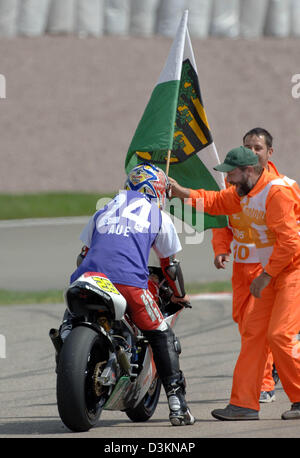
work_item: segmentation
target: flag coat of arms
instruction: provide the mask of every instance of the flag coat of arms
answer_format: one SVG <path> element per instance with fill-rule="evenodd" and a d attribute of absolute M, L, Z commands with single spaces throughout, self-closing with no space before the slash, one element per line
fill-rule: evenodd
<path fill-rule="evenodd" d="M 194 189 L 204 188 L 210 190 L 218 190 L 225 187 L 223 174 L 212 169 L 220 162 L 205 111 L 200 89 L 196 64 L 187 25 L 188 17 L 187 9 L 183 15 L 166 62 L 130 144 L 126 158 L 125 165 L 126 174 L 139 163 L 148 162 L 155 164 L 166 171 L 169 151 L 169 158 L 168 175 L 177 181 L 183 186 Z M 209 228 L 222 227 L 227 226 L 227 218 L 223 216 L 215 216 L 204 214 L 204 219 L 198 219 L 196 214 L 199 209 L 193 208 L 189 205 L 182 204 L 181 208 L 171 206 L 173 214 L 186 222 L 199 232 Z M 201 224 L 196 223 L 201 220 Z"/>

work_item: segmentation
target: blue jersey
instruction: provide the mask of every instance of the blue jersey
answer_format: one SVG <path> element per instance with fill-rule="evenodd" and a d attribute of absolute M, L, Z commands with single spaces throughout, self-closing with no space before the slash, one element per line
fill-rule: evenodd
<path fill-rule="evenodd" d="M 88 271 L 104 273 L 114 283 L 139 287 L 144 289 L 148 287 L 148 261 L 151 248 L 160 230 L 162 217 L 159 207 L 144 195 L 137 191 L 122 191 L 102 209 L 96 212 L 86 227 L 82 238 L 90 249 L 83 261 L 71 276 L 71 282 L 75 281 L 79 276 Z"/>

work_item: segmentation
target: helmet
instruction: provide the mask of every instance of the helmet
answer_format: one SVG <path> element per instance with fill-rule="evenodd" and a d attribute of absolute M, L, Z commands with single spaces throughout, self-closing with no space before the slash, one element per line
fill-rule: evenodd
<path fill-rule="evenodd" d="M 156 201 L 159 207 L 162 209 L 165 207 L 167 191 L 168 191 L 169 183 L 167 176 L 163 170 L 149 163 L 144 163 L 138 165 L 132 169 L 128 175 L 125 185 L 125 190 L 132 190 L 140 192 L 145 194 L 149 198 Z"/>

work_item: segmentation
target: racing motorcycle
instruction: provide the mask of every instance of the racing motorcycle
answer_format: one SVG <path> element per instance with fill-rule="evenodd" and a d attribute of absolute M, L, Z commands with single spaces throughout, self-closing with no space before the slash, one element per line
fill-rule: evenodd
<path fill-rule="evenodd" d="M 72 330 L 63 342 L 57 329 L 51 329 L 49 334 L 57 352 L 57 379 L 56 390 L 58 409 L 62 422 L 71 430 L 76 432 L 85 431 L 96 425 L 103 410 L 113 410 L 124 411 L 131 421 L 142 422 L 149 420 L 154 413 L 158 403 L 161 389 L 161 382 L 157 374 L 150 345 L 144 335 L 130 320 L 126 312 L 126 300 L 103 273 L 87 272 L 70 285 L 65 293 L 66 304 L 73 317 Z M 168 324 L 173 328 L 182 309 L 190 304 L 175 304 L 170 301 L 172 293 L 165 280 L 160 267 L 149 267 L 150 279 L 156 283 L 159 293 L 159 306 Z M 178 352 L 180 352 L 180 344 L 177 338 Z"/>

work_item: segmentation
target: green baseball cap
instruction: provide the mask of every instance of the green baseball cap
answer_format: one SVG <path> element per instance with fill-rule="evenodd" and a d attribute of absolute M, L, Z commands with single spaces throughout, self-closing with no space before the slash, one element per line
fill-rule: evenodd
<path fill-rule="evenodd" d="M 250 149 L 243 146 L 238 147 L 233 149 L 228 152 L 225 158 L 224 162 L 214 167 L 214 171 L 215 170 L 222 172 L 228 172 L 236 168 L 240 167 L 256 165 L 258 164 L 258 156 Z"/>

